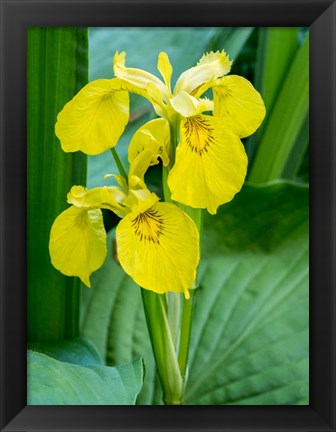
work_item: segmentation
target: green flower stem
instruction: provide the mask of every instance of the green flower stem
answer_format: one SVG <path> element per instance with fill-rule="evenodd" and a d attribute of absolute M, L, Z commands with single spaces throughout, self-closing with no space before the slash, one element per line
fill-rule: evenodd
<path fill-rule="evenodd" d="M 187 370 L 188 357 L 190 340 L 191 329 L 192 315 L 194 300 L 195 291 L 193 288 L 190 292 L 190 299 L 186 300 L 186 299 L 183 300 L 182 311 L 181 325 L 180 342 L 178 356 L 178 362 L 181 374 L 183 379 L 185 379 Z"/>
<path fill-rule="evenodd" d="M 188 357 L 190 341 L 191 330 L 192 320 L 192 315 L 196 293 L 197 283 L 189 289 L 190 297 L 187 301 L 184 297 L 182 307 L 181 325 L 180 334 L 180 341 L 178 353 L 178 361 L 181 374 L 185 384 L 186 377 L 187 373 Z M 199 233 L 200 241 L 200 250 L 201 248 L 201 240 L 203 221 L 203 210 L 189 207 L 179 203 L 179 207 L 187 214 L 192 218 L 196 225 Z"/>
<path fill-rule="evenodd" d="M 167 317 L 171 333 L 173 343 L 176 350 L 177 350 L 177 345 L 179 336 L 181 319 L 181 308 L 182 294 L 173 292 L 166 293 L 167 307 Z"/>
<path fill-rule="evenodd" d="M 125 178 L 127 182 L 128 177 L 125 169 L 115 149 L 113 148 L 111 148 L 112 155 L 114 159 L 118 169 L 121 176 Z"/>
<path fill-rule="evenodd" d="M 181 376 L 174 346 L 167 317 L 165 299 L 164 295 L 157 294 L 153 292 L 141 289 L 147 324 L 149 331 L 153 350 L 159 375 L 163 390 L 165 404 L 170 405 L 177 405 L 181 404 L 183 388 L 183 381 Z"/>

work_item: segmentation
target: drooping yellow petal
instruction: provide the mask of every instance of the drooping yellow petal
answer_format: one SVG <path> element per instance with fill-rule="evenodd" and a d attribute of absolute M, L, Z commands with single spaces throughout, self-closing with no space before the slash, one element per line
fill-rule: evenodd
<path fill-rule="evenodd" d="M 167 120 L 162 118 L 158 118 L 150 121 L 141 126 L 135 133 L 131 140 L 128 150 L 128 158 L 130 165 L 139 154 L 145 150 L 153 150 L 153 157 L 152 164 L 157 163 L 157 158 L 159 155 L 165 167 L 169 162 L 169 157 L 168 155 L 169 151 L 170 139 L 169 124 Z"/>
<path fill-rule="evenodd" d="M 129 115 L 129 97 L 127 92 L 120 89 L 119 81 L 114 79 L 109 80 L 97 80 L 88 84 L 76 94 L 72 100 L 65 105 L 63 109 L 58 115 L 55 127 L 55 132 L 61 143 L 62 149 L 66 152 L 82 151 L 84 153 L 91 155 L 97 155 L 115 146 L 119 138 L 123 132 L 128 121 Z"/>
<path fill-rule="evenodd" d="M 247 157 L 243 146 L 239 138 L 224 125 L 222 119 L 205 115 L 199 115 L 181 121 L 180 142 L 177 148 L 175 164 L 169 173 L 168 184 L 172 194 L 172 199 L 195 208 L 207 208 L 211 214 L 215 214 L 218 206 L 231 200 L 242 187 L 246 175 L 247 165 Z"/>
<path fill-rule="evenodd" d="M 158 78 L 154 75 L 141 69 L 133 68 L 129 68 L 125 66 L 126 55 L 125 51 L 120 53 L 117 52 L 114 57 L 114 72 L 115 76 L 121 79 L 124 83 L 122 87 L 127 90 L 145 97 L 152 103 L 158 115 L 162 115 L 163 104 L 162 99 L 166 101 L 168 98 L 169 93 L 165 84 Z"/>
<path fill-rule="evenodd" d="M 170 102 L 175 111 L 184 117 L 188 117 L 195 116 L 205 111 L 213 111 L 213 101 L 205 98 L 203 99 L 198 99 L 190 95 L 184 91 L 182 91 L 179 93 L 170 100 Z"/>
<path fill-rule="evenodd" d="M 114 186 L 107 186 L 94 188 L 90 190 L 82 186 L 73 186 L 67 196 L 67 202 L 74 205 L 77 207 L 87 209 L 104 208 L 112 211 L 122 218 L 128 211 L 123 204 L 123 203 L 127 195 L 119 188 Z"/>
<path fill-rule="evenodd" d="M 162 52 L 159 54 L 157 67 L 162 76 L 167 87 L 170 93 L 171 89 L 171 78 L 173 70 L 173 69 L 168 56 L 166 52 Z"/>
<path fill-rule="evenodd" d="M 119 261 L 126 273 L 130 275 L 137 284 L 144 288 L 158 293 L 173 292 L 185 292 L 186 299 L 190 296 L 188 290 L 195 280 L 197 267 L 199 259 L 199 237 L 197 228 L 192 219 L 176 206 L 170 203 L 162 203 L 158 202 L 144 212 L 138 214 L 130 213 L 117 226 L 116 235 Z"/>
<path fill-rule="evenodd" d="M 176 83 L 174 90 L 174 95 L 177 95 L 179 92 L 184 91 L 197 97 L 203 93 L 212 85 L 214 80 L 228 73 L 231 67 L 231 62 L 228 56 L 224 51 L 211 52 L 203 55 L 195 67 L 190 68 L 181 74 Z M 202 85 L 202 93 L 193 94 L 193 92 L 197 91 Z"/>
<path fill-rule="evenodd" d="M 84 284 L 90 287 L 90 282 L 89 278 L 92 272 L 100 268 L 104 261 L 106 256 L 106 233 L 104 228 L 101 210 L 97 209 L 88 210 L 72 206 L 57 216 L 51 229 L 49 245 L 50 256 L 53 266 L 67 276 L 78 276 Z"/>
<path fill-rule="evenodd" d="M 216 84 L 213 88 L 214 102 L 214 115 L 223 118 L 224 122 L 235 132 L 241 137 L 246 137 L 255 132 L 262 122 L 265 116 L 266 110 L 262 99 L 259 93 L 248 80 L 239 76 L 231 75 L 217 80 Z"/>

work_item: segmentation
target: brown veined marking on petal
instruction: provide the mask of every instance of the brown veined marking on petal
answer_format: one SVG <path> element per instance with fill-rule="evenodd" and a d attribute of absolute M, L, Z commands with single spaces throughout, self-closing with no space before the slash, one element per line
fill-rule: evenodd
<path fill-rule="evenodd" d="M 160 244 L 160 235 L 163 234 L 164 227 L 164 223 L 162 218 L 157 211 L 151 208 L 145 212 L 139 214 L 136 218 L 132 220 L 132 225 L 134 229 L 135 235 L 139 237 L 140 241 L 147 241 L 155 243 Z"/>
<path fill-rule="evenodd" d="M 185 134 L 186 138 L 186 142 L 192 151 L 197 153 L 200 155 L 208 151 L 208 146 L 214 142 L 214 138 L 212 134 L 213 129 L 206 118 L 199 116 L 195 116 L 193 117 L 187 118 L 184 124 Z M 196 134 L 196 139 L 191 142 L 191 137 L 195 137 Z"/>

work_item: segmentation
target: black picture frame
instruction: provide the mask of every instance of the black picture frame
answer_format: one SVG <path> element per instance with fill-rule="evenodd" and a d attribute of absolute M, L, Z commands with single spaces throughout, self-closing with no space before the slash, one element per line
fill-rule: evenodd
<path fill-rule="evenodd" d="M 335 61 L 336 3 L 330 0 L 275 0 L 159 1 L 43 0 L 1 0 L 1 145 L 0 149 L 1 201 L 0 209 L 1 255 L 1 401 L 0 426 L 2 431 L 138 431 L 316 431 L 320 432 L 335 431 L 335 215 L 335 148 L 336 94 L 335 89 L 336 65 Z M 31 26 L 53 27 L 74 26 L 256 26 L 270 27 L 307 26 L 310 30 L 310 281 L 310 406 L 196 406 L 171 407 L 165 406 L 88 406 L 26 406 L 26 170 L 26 29 Z"/>

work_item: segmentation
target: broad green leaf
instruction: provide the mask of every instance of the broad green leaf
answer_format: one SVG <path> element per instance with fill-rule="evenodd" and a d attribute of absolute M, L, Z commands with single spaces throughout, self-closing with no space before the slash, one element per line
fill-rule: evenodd
<path fill-rule="evenodd" d="M 101 366 L 97 365 L 84 366 L 63 362 L 50 357 L 44 354 L 28 350 L 28 405 L 133 405 L 141 387 L 143 378 L 143 368 L 142 361 L 138 360 L 132 363 L 114 367 Z"/>
<path fill-rule="evenodd" d="M 52 343 L 48 342 L 42 343 L 35 343 L 29 344 L 28 348 L 33 351 L 37 351 L 61 361 L 64 362 L 82 365 L 102 365 L 103 361 L 97 349 L 91 341 L 85 338 L 77 338 L 73 339 L 68 339 Z"/>
<path fill-rule="evenodd" d="M 278 96 L 274 102 L 273 107 L 270 112 L 266 114 L 267 122 L 259 141 L 257 151 L 249 176 L 251 182 L 261 183 L 282 177 L 288 160 L 301 131 L 308 112 L 309 92 L 308 86 L 309 82 L 309 37 L 307 33 L 304 41 L 297 53 L 287 74 L 283 77 L 284 81 Z"/>
<path fill-rule="evenodd" d="M 199 271 L 200 286 L 196 294 L 190 353 L 189 377 L 184 400 L 186 404 L 308 404 L 308 191 L 307 187 L 284 182 L 261 186 L 245 186 L 232 202 L 222 207 L 218 215 L 206 217 L 203 232 L 202 260 Z M 83 334 L 93 340 L 108 364 L 131 361 L 140 356 L 144 358 L 146 373 L 144 386 L 137 400 L 139 404 L 162 404 L 160 387 L 156 374 L 139 289 L 124 273 L 112 258 L 112 243 L 113 233 L 109 233 L 109 255 L 102 268 L 93 275 L 91 292 L 87 290 L 86 307 L 83 317 Z"/>
<path fill-rule="evenodd" d="M 308 188 L 284 183 L 275 183 L 265 187 L 245 187 L 235 200 L 222 208 L 219 217 L 206 219 L 204 230 L 204 255 L 212 258 L 204 262 L 194 313 L 190 359 L 190 372 L 184 402 L 188 404 L 296 404 L 308 401 Z"/>
<path fill-rule="evenodd" d="M 86 158 L 83 154 L 67 154 L 63 152 L 54 131 L 57 114 L 62 108 L 87 81 L 87 33 L 86 29 L 56 28 L 29 28 L 28 33 L 28 159 L 27 171 L 28 175 L 27 205 L 28 223 L 28 340 L 33 341 L 51 341 L 76 336 L 78 332 L 79 298 L 79 282 L 73 278 L 67 278 L 51 266 L 48 248 L 50 228 L 54 220 L 67 206 L 66 195 L 73 184 L 85 184 Z"/>

